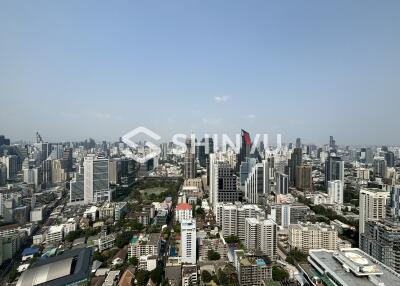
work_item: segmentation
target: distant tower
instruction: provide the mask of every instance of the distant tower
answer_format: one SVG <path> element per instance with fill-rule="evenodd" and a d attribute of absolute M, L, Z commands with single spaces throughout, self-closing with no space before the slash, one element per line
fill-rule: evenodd
<path fill-rule="evenodd" d="M 181 224 L 181 235 L 182 257 L 182 263 L 196 264 L 196 221 L 194 220 L 184 220 Z"/>
<path fill-rule="evenodd" d="M 97 158 L 93 155 L 85 157 L 83 165 L 84 167 L 84 204 L 106 201 L 111 201 L 112 197 L 111 191 L 109 188 L 109 160 L 105 158 Z"/>
<path fill-rule="evenodd" d="M 188 138 L 185 143 L 186 145 L 186 151 L 184 161 L 184 179 L 195 178 L 196 176 L 196 161 L 195 142 L 192 142 L 192 138 Z"/>

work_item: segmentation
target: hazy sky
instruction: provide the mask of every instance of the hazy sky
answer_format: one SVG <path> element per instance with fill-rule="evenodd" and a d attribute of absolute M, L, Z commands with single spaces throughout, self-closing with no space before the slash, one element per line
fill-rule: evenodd
<path fill-rule="evenodd" d="M 330 135 L 334 135 L 339 144 L 400 144 L 400 1 L 347 1 L 272 1 L 262 0 L 224 1 L 220 0 L 144 1 L 32 1 L 0 0 L 0 134 L 5 134 L 13 140 L 34 138 L 36 130 L 48 141 L 89 138 L 114 140 L 137 126 L 146 126 L 166 138 L 177 132 L 184 133 L 224 132 L 231 134 L 243 128 L 251 132 L 266 132 L 272 137 L 281 132 L 286 142 L 300 136 L 304 142 L 327 143 Z"/>

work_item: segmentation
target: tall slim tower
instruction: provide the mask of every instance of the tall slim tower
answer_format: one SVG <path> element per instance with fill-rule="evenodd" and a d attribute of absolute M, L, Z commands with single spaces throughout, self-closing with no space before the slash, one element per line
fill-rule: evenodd
<path fill-rule="evenodd" d="M 196 264 L 196 221 L 194 220 L 183 220 L 181 223 L 181 233 L 182 255 L 182 263 Z"/>
<path fill-rule="evenodd" d="M 389 192 L 379 189 L 363 189 L 360 191 L 359 206 L 359 232 L 360 234 L 364 233 L 365 229 L 365 224 L 370 220 L 377 220 L 385 218 L 386 210 L 386 203 L 389 197 Z"/>
<path fill-rule="evenodd" d="M 195 142 L 193 142 L 193 139 L 189 138 L 185 141 L 186 147 L 186 151 L 184 161 L 184 179 L 195 178 L 196 176 L 196 153 Z"/>

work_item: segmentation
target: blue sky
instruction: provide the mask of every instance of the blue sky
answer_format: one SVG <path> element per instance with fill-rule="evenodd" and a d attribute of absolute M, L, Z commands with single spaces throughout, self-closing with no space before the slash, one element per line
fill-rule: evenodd
<path fill-rule="evenodd" d="M 195 132 L 199 134 L 221 132 L 232 134 L 244 128 L 252 133 L 263 132 L 273 136 L 280 132 L 286 142 L 300 136 L 304 142 L 327 143 L 330 135 L 334 135 L 339 144 L 399 144 L 400 66 L 400 1 L 228 1 L 214 0 L 150 1 L 29 1 L 1 0 L 0 6 L 0 131 L 13 139 L 32 139 L 37 130 L 49 141 L 88 138 L 114 140 L 137 126 L 146 126 L 166 138 L 175 133 Z"/>

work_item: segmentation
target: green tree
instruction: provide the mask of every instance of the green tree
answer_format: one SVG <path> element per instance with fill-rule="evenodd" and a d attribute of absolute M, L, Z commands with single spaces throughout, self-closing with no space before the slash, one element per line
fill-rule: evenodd
<path fill-rule="evenodd" d="M 150 272 L 150 277 L 153 282 L 158 285 L 160 283 L 161 283 L 163 275 L 163 271 L 162 267 L 158 266 L 155 269 Z"/>
<path fill-rule="evenodd" d="M 212 280 L 212 276 L 207 270 L 203 270 L 201 273 L 201 277 L 203 282 L 208 283 Z"/>
<path fill-rule="evenodd" d="M 208 260 L 213 261 L 219 260 L 221 258 L 219 253 L 211 249 L 212 250 L 208 250 L 207 254 Z"/>
<path fill-rule="evenodd" d="M 274 281 L 282 281 L 289 278 L 289 274 L 283 269 L 277 266 L 273 266 L 272 271 L 272 277 Z"/>
<path fill-rule="evenodd" d="M 129 259 L 129 264 L 136 267 L 138 265 L 138 261 L 139 262 L 137 257 L 134 256 Z"/>
<path fill-rule="evenodd" d="M 135 277 L 137 282 L 137 285 L 141 286 L 145 286 L 146 285 L 148 281 L 150 276 L 150 272 L 149 272 L 145 270 L 138 270 L 136 273 Z"/>
<path fill-rule="evenodd" d="M 129 243 L 129 242 L 133 235 L 131 231 L 126 231 L 117 236 L 117 237 L 115 241 L 116 245 L 118 248 L 122 248 Z"/>
<path fill-rule="evenodd" d="M 107 261 L 106 260 L 106 258 L 98 251 L 97 251 L 93 253 L 93 260 L 97 260 L 101 262 Z"/>

